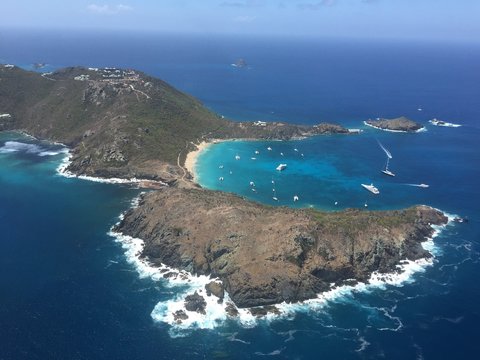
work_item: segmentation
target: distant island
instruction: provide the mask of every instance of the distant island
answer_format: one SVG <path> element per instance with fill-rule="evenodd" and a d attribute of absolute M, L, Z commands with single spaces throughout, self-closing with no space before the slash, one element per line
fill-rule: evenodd
<path fill-rule="evenodd" d="M 218 277 L 220 281 L 209 284 L 207 291 L 222 301 L 226 290 L 233 302 L 229 308 L 232 316 L 238 307 L 252 307 L 257 315 L 276 310 L 270 306 L 284 301 L 293 302 L 313 298 L 333 284 L 365 280 L 374 272 L 387 273 L 395 270 L 402 259 L 415 260 L 430 256 L 419 244 L 434 233 L 432 225 L 446 224 L 447 218 L 440 212 L 425 205 L 399 211 L 370 211 L 350 210 L 329 213 L 310 209 L 292 209 L 261 205 L 231 194 L 202 189 L 192 180 L 192 174 L 184 167 L 187 155 L 198 149 L 199 143 L 240 138 L 287 140 L 327 134 L 351 134 L 348 129 L 335 124 L 297 125 L 275 122 L 234 122 L 212 113 L 194 98 L 177 90 L 161 80 L 132 69 L 70 67 L 51 73 L 38 74 L 9 65 L 0 65 L 0 130 L 18 130 L 40 138 L 63 143 L 71 148 L 71 158 L 65 169 L 76 175 L 144 181 L 139 185 L 157 189 L 142 196 L 138 207 L 127 212 L 115 231 L 142 239 L 145 244 L 141 256 L 151 263 Z M 186 310 L 204 311 L 204 299 L 198 294 L 190 294 L 185 301 Z M 188 314 L 184 312 L 176 314 L 179 322 Z"/>
<path fill-rule="evenodd" d="M 238 58 L 240 59 L 237 59 L 235 63 L 232 64 L 232 66 L 239 68 L 244 68 L 248 66 L 247 62 L 242 58 Z"/>
<path fill-rule="evenodd" d="M 45 63 L 36 62 L 38 63 L 34 63 L 33 62 L 32 67 L 37 70 L 40 69 L 41 69 L 47 66 L 47 64 Z"/>
<path fill-rule="evenodd" d="M 422 125 L 407 118 L 403 116 L 402 117 L 391 119 L 385 119 L 381 118 L 374 120 L 370 119 L 365 121 L 364 123 L 369 126 L 382 130 L 388 131 L 403 132 L 416 132 L 425 128 Z"/>

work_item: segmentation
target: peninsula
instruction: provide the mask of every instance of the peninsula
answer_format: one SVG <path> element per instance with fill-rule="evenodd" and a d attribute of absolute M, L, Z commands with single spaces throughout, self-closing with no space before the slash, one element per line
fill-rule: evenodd
<path fill-rule="evenodd" d="M 267 306 L 281 302 L 295 302 L 315 297 L 318 293 L 329 289 L 332 283 L 341 284 L 352 279 L 359 281 L 367 279 L 373 272 L 394 272 L 402 259 L 415 260 L 431 256 L 419 245 L 434 233 L 432 226 L 447 223 L 447 218 L 437 210 L 423 205 L 400 211 L 371 211 L 349 210 L 329 213 L 310 209 L 291 209 L 261 205 L 231 194 L 201 189 L 191 178 L 184 166 L 186 157 L 199 143 L 216 139 L 265 139 L 288 140 L 323 134 L 348 134 L 348 130 L 339 125 L 323 124 L 312 126 L 261 122 L 234 122 L 217 115 L 208 110 L 196 99 L 175 89 L 164 82 L 134 70 L 73 67 L 43 74 L 26 71 L 14 66 L 0 66 L 0 130 L 20 130 L 37 137 L 68 144 L 72 155 L 68 170 L 74 174 L 109 178 L 142 179 L 169 184 L 142 196 L 138 207 L 128 211 L 121 222 L 114 230 L 144 240 L 144 247 L 141 256 L 153 264 L 159 264 L 220 278 L 222 284 L 212 283 L 207 290 L 222 301 L 225 290 L 234 303 L 231 308 Z M 198 294 L 189 294 L 185 308 L 201 312 L 204 301 Z"/>

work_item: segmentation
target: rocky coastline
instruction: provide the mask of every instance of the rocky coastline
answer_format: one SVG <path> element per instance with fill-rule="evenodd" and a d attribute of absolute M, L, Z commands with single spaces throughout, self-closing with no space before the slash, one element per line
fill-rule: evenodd
<path fill-rule="evenodd" d="M 137 207 L 128 211 L 114 230 L 129 236 L 143 239 L 145 243 L 141 256 L 154 266 L 164 264 L 171 267 L 185 270 L 195 274 L 208 275 L 221 280 L 221 286 L 217 284 L 208 290 L 223 299 L 223 291 L 227 292 L 237 308 L 246 308 L 296 302 L 317 297 L 318 293 L 329 290 L 333 284 L 340 285 L 352 280 L 365 281 L 375 272 L 385 273 L 394 272 L 401 260 L 416 260 L 432 256 L 420 245 L 434 232 L 432 225 L 445 225 L 448 219 L 439 211 L 423 205 L 399 211 L 372 211 L 348 210 L 332 213 L 308 209 L 275 208 L 251 202 L 235 195 L 201 189 L 185 189 L 169 187 L 144 195 Z"/>

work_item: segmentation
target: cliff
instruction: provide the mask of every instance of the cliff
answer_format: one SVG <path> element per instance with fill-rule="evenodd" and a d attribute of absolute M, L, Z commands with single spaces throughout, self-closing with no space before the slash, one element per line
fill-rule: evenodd
<path fill-rule="evenodd" d="M 402 259 L 414 260 L 431 256 L 420 244 L 434 232 L 430 224 L 445 224 L 447 220 L 443 214 L 429 207 L 419 206 L 405 210 L 379 212 L 352 210 L 330 213 L 308 209 L 300 210 L 270 207 L 247 201 L 235 195 L 198 189 L 166 188 L 143 196 L 138 208 L 128 211 L 116 230 L 128 235 L 144 239 L 145 245 L 142 255 L 154 264 L 162 264 L 200 274 L 208 274 L 221 279 L 227 292 L 238 307 L 248 307 L 298 301 L 315 297 L 319 292 L 329 289 L 331 283 L 341 284 L 348 279 L 367 280 L 373 271 L 392 272 Z"/>

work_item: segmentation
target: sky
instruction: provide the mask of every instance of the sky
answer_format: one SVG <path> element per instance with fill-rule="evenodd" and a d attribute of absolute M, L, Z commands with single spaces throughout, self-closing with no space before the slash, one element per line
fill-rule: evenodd
<path fill-rule="evenodd" d="M 118 0 L 43 0 L 15 0 L 2 2 L 0 16 L 0 27 L 8 28 L 78 30 L 105 30 L 151 31 L 169 33 L 223 34 L 271 36 L 346 37 L 420 39 L 447 40 L 480 42 L 480 0 Z"/>

